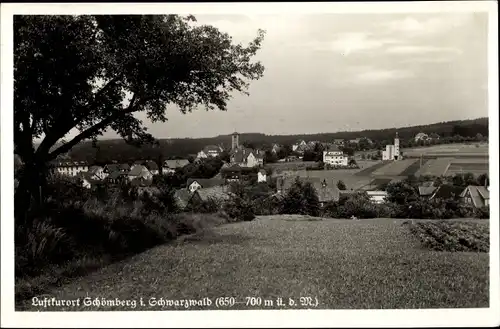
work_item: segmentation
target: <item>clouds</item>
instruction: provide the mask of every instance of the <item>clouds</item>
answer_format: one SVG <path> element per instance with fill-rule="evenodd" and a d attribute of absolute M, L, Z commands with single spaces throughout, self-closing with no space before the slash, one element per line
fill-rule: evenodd
<path fill-rule="evenodd" d="M 471 21 L 472 17 L 472 14 L 457 13 L 452 14 L 446 14 L 436 15 L 436 17 L 424 17 L 420 16 L 419 18 L 410 16 L 400 19 L 393 20 L 380 24 L 382 26 L 389 30 L 389 31 L 403 34 L 407 37 L 422 37 L 441 34 L 449 32 L 456 28 L 464 25 Z"/>

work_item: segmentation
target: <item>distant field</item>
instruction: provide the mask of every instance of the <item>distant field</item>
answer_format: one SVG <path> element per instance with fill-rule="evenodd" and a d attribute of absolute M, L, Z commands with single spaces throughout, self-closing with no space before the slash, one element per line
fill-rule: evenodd
<path fill-rule="evenodd" d="M 373 162 L 373 165 L 367 167 L 356 173 L 357 176 L 368 176 L 372 174 L 373 172 L 382 167 L 388 163 L 387 161 L 376 161 L 378 162 Z"/>
<path fill-rule="evenodd" d="M 240 303 L 223 309 L 408 309 L 439 308 L 489 308 L 489 254 L 485 252 L 463 252 L 433 251 L 410 232 L 409 225 L 398 219 L 375 219 L 354 221 L 350 220 L 313 218 L 301 216 L 262 216 L 253 221 L 226 225 L 155 248 L 53 289 L 46 295 L 62 301 L 88 297 L 111 300 L 135 300 L 143 296 L 144 305 L 138 304 L 136 310 L 125 306 L 54 307 L 44 308 L 33 306 L 29 299 L 15 311 L 147 311 L 216 309 L 215 298 L 224 296 L 237 298 Z M 173 300 L 211 298 L 211 306 L 194 306 L 187 308 L 180 306 L 156 306 L 149 303 L 150 298 Z M 261 305 L 251 306 L 246 304 L 246 296 L 261 298 Z M 312 297 L 314 306 L 301 305 L 299 297 Z M 275 301 L 278 297 L 288 302 L 280 308 Z M 288 306 L 289 297 L 297 303 L 294 307 Z M 469 241 L 475 242 L 475 238 L 468 233 Z M 478 228 L 473 233 L 482 233 L 484 229 Z M 273 301 L 263 306 L 264 300 Z"/>
<path fill-rule="evenodd" d="M 395 161 L 389 162 L 388 164 L 376 170 L 372 173 L 375 176 L 399 176 L 410 166 L 418 160 L 416 159 L 403 159 L 405 160 Z"/>
<path fill-rule="evenodd" d="M 416 175 L 423 175 L 440 176 L 444 175 L 450 163 L 450 159 L 446 158 L 440 158 L 436 159 L 431 159 L 416 172 Z"/>
<path fill-rule="evenodd" d="M 297 170 L 304 169 L 309 166 L 313 166 L 317 165 L 317 163 L 313 161 L 297 161 L 295 162 L 285 162 L 271 163 L 264 165 L 267 167 L 272 168 L 276 171 L 282 170 Z"/>
<path fill-rule="evenodd" d="M 419 171 L 421 167 L 425 166 L 425 164 L 430 160 L 428 159 L 419 159 L 405 169 L 401 174 L 402 176 L 406 176 L 415 175 Z"/>
<path fill-rule="evenodd" d="M 418 148 L 402 149 L 402 151 L 405 157 L 433 156 L 437 157 L 442 156 L 469 157 L 484 157 L 488 155 L 489 149 L 488 144 L 447 144 L 443 145 L 438 145 Z"/>
<path fill-rule="evenodd" d="M 483 173 L 488 173 L 489 169 L 489 165 L 486 163 L 458 163 L 453 161 L 448 168 L 448 169 L 445 174 L 450 176 L 454 175 L 458 173 L 470 173 L 474 174 L 479 175 Z"/>

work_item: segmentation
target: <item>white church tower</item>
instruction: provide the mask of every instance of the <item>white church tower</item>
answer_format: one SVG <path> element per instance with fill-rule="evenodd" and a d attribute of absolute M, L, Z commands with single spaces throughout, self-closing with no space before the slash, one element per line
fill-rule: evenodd
<path fill-rule="evenodd" d="M 396 134 L 394 141 L 394 160 L 399 160 L 401 159 L 400 154 L 400 143 L 397 131 Z"/>

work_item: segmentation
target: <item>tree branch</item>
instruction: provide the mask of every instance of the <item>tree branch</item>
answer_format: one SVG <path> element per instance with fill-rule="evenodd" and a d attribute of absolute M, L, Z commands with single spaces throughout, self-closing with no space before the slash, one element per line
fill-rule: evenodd
<path fill-rule="evenodd" d="M 86 130 L 81 133 L 75 137 L 70 141 L 61 146 L 49 154 L 48 161 L 55 159 L 58 155 L 67 152 L 74 146 L 82 141 L 91 137 L 100 130 L 105 128 L 111 124 L 115 120 L 119 118 L 124 115 L 132 113 L 138 110 L 139 103 L 136 104 L 136 94 L 134 94 L 132 98 L 128 107 L 123 111 L 119 111 L 108 117 Z M 145 99 L 141 103 L 147 100 Z"/>

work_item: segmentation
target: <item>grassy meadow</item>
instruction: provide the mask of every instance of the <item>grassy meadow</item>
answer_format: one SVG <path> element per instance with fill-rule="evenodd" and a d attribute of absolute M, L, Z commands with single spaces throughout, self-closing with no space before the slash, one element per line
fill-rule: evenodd
<path fill-rule="evenodd" d="M 353 221 L 349 220 L 325 219 L 294 215 L 260 216 L 254 221 L 229 224 L 206 229 L 193 235 L 186 236 L 166 245 L 159 246 L 50 291 L 49 296 L 64 299 L 75 299 L 89 297 L 129 299 L 143 298 L 145 305 L 133 310 L 160 310 L 165 308 L 149 305 L 150 298 L 179 299 L 201 299 L 208 296 L 213 301 L 220 296 L 235 297 L 239 303 L 230 309 L 288 309 L 293 308 L 348 309 L 461 308 L 488 307 L 489 254 L 485 252 L 460 252 L 436 251 L 422 243 L 421 237 L 410 229 L 414 224 L 398 219 L 377 219 Z M 298 302 L 300 297 L 311 297 L 318 303 L 313 306 L 277 306 L 277 297 L 285 299 L 291 298 Z M 59 307 L 46 310 L 132 310 L 126 307 L 91 307 L 69 308 Z M 488 221 L 481 221 L 482 227 L 473 229 L 478 240 L 488 236 Z M 262 306 L 246 306 L 245 297 L 262 297 Z M 18 310 L 37 311 L 27 300 Z M 470 224 L 468 220 L 460 220 L 456 232 Z M 209 309 L 217 309 L 213 304 Z"/>

